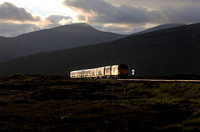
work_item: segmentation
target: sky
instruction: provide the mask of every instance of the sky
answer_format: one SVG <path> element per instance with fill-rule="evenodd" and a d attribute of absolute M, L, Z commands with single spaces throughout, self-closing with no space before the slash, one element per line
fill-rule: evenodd
<path fill-rule="evenodd" d="M 58 26 L 76 23 L 87 23 L 94 27 L 98 30 L 117 33 L 122 34 L 128 34 L 144 30 L 161 24 L 180 23 L 191 24 L 200 22 L 200 0 L 0 0 L 0 36 L 13 37 L 21 34 L 39 30 L 44 29 L 56 27 Z"/>

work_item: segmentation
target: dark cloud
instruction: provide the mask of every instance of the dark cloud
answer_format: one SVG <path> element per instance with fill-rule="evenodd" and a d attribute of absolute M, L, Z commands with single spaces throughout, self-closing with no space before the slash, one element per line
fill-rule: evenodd
<path fill-rule="evenodd" d="M 127 6 L 123 5 L 118 7 L 111 5 L 113 4 L 108 3 L 103 0 L 65 0 L 64 4 L 67 6 L 72 8 L 73 9 L 81 10 L 81 11 L 89 14 L 85 16 L 89 22 L 110 23 L 140 23 L 153 22 L 156 20 L 155 19 L 160 22 L 164 20 L 164 18 L 160 13 L 160 12 L 153 10 L 149 10 L 145 8 L 139 7 Z"/>
<path fill-rule="evenodd" d="M 112 5 L 102 0 L 83 0 L 85 1 L 81 0 L 65 0 L 64 3 L 65 4 L 68 6 L 81 9 L 82 10 L 86 11 L 88 12 L 93 11 L 104 14 L 105 13 L 109 13 L 107 12 L 112 10 Z"/>
<path fill-rule="evenodd" d="M 123 5 L 121 0 L 84 0 L 65 0 L 64 3 L 67 6 L 76 11 L 81 11 L 83 12 L 79 14 L 78 18 L 79 18 L 86 21 L 90 23 L 117 23 L 132 24 L 130 23 L 139 24 L 145 24 L 149 23 L 153 24 L 176 23 L 190 23 L 199 22 L 200 20 L 200 13 L 199 3 L 198 5 L 199 0 L 192 0 L 192 3 L 188 0 L 167 0 L 167 2 L 166 1 L 162 0 L 154 0 L 150 1 L 145 0 L 137 1 L 128 1 L 132 4 L 128 5 Z M 152 2 L 157 6 L 152 6 L 155 8 L 152 8 L 151 3 Z M 145 4 L 145 2 L 147 6 L 143 6 L 142 3 Z M 121 1 L 121 4 L 117 4 L 117 3 Z M 110 1 L 114 3 L 113 4 L 109 2 Z M 168 1 L 171 4 L 167 4 Z M 115 4 L 113 1 L 117 2 Z M 134 6 L 134 3 L 138 3 L 136 4 Z M 118 5 L 119 6 L 114 6 L 114 5 Z M 140 4 L 142 5 L 137 5 Z"/>
<path fill-rule="evenodd" d="M 62 22 L 66 22 L 71 23 L 72 22 L 72 18 L 68 16 L 58 15 L 51 15 L 49 16 L 45 19 L 51 23 L 47 26 L 50 27 L 55 27 L 63 24 L 62 23 Z"/>
<path fill-rule="evenodd" d="M 4 2 L 6 3 L 0 4 L 0 20 L 8 20 L 23 21 L 37 21 L 41 19 L 37 16 L 38 17 L 34 17 L 31 13 L 27 12 L 24 8 L 19 8 L 14 5 L 10 3 Z"/>
<path fill-rule="evenodd" d="M 34 25 L 30 24 L 20 24 L 4 23 L 0 23 L 0 36 L 11 37 L 17 36 L 17 35 L 30 32 L 35 31 L 40 29 L 40 28 Z"/>
<path fill-rule="evenodd" d="M 198 5 L 198 6 L 200 5 L 200 1 L 198 0 L 104 0 L 115 5 L 126 5 L 141 6 L 151 8 L 160 8 L 168 6 L 169 7 L 184 7 L 190 5 Z"/>
<path fill-rule="evenodd" d="M 197 6 L 189 6 L 182 8 L 178 8 L 166 7 L 161 10 L 161 11 L 165 16 L 168 20 L 169 22 L 167 23 L 193 23 L 200 22 L 200 8 Z"/>

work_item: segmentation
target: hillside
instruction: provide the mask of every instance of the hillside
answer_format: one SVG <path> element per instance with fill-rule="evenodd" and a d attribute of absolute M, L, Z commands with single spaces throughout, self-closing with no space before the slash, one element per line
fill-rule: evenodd
<path fill-rule="evenodd" d="M 42 30 L 25 34 L 16 37 L 10 38 L 0 37 L 0 62 L 5 61 L 10 59 L 28 55 L 37 53 L 41 52 L 50 51 L 61 49 L 65 49 L 70 48 L 82 46 L 104 42 L 111 41 L 124 37 L 123 35 L 115 34 L 114 33 L 102 32 L 95 29 L 89 25 L 87 24 L 82 23 L 78 24 L 74 24 L 57 27 L 55 28 Z"/>
<path fill-rule="evenodd" d="M 20 74 L 24 73 L 45 74 L 50 74 L 69 75 L 69 71 L 74 70 L 102 66 L 115 64 L 124 63 L 128 64 L 130 69 L 135 67 L 136 71 L 136 75 L 160 75 L 183 74 L 200 74 L 200 63 L 199 59 L 200 55 L 200 24 L 189 25 L 163 30 L 148 33 L 134 36 L 127 37 L 122 39 L 106 43 L 98 44 L 100 45 L 87 46 L 76 48 L 43 53 L 33 55 L 21 58 L 16 59 L 5 63 L 0 63 L 0 74 Z"/>

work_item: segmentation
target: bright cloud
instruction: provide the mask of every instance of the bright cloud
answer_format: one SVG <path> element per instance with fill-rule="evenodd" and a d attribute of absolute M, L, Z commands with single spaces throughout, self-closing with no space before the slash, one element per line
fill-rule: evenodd
<path fill-rule="evenodd" d="M 46 19 L 49 23 L 48 27 L 55 27 L 61 25 L 70 24 L 74 21 L 73 20 L 72 18 L 68 16 L 58 15 L 51 15 L 46 18 Z"/>
<path fill-rule="evenodd" d="M 143 28 L 143 26 L 134 25 L 130 24 L 131 25 L 127 24 L 117 24 L 111 23 L 109 24 L 105 24 L 101 26 L 98 27 L 99 30 L 110 32 L 110 31 L 122 34 L 131 34 L 133 32 L 139 32 L 146 29 L 147 28 Z M 134 28 L 135 27 L 137 28 Z"/>
<path fill-rule="evenodd" d="M 19 7 L 11 3 L 5 2 L 1 4 L 0 5 L 0 36 L 13 37 L 18 35 L 21 34 L 34 31 L 41 29 L 48 28 L 50 28 L 66 24 L 69 24 L 73 22 L 73 19 L 71 18 L 75 16 L 72 14 L 72 17 L 58 14 L 59 10 L 56 15 L 51 12 L 48 12 L 48 15 L 45 15 L 43 16 L 37 12 L 41 12 L 39 10 L 35 10 L 35 12 L 31 12 L 31 11 L 24 7 Z M 56 4 L 49 1 L 45 0 L 46 2 L 47 3 L 41 2 L 39 4 L 49 8 L 49 5 L 53 6 L 53 4 L 55 4 L 55 8 L 58 3 Z M 33 7 L 37 4 L 33 2 Z M 16 0 L 16 5 L 18 0 Z M 65 8 L 66 9 L 67 8 L 63 6 L 63 8 Z M 21 0 L 22 3 L 23 0 Z M 36 2 L 38 0 L 34 1 Z M 62 3 L 63 2 L 59 3 L 62 4 Z M 48 7 L 47 5 L 48 2 Z M 60 9 L 59 7 L 58 10 Z"/>
<path fill-rule="evenodd" d="M 36 12 L 42 16 L 46 16 L 50 14 L 54 14 L 67 15 L 74 15 L 74 12 L 67 8 L 62 4 L 63 0 L 0 0 L 0 3 L 6 2 L 11 3 L 18 7 L 26 8 L 27 9 L 33 13 L 35 13 Z"/>

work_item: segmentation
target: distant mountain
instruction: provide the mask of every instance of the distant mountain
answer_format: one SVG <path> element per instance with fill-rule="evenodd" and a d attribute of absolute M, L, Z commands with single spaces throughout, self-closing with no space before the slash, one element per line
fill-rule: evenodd
<path fill-rule="evenodd" d="M 159 31 L 160 30 L 172 28 L 186 25 L 187 24 L 175 23 L 173 24 L 167 24 L 159 25 L 155 27 L 149 29 L 136 33 L 135 33 L 131 35 L 135 35 L 147 33 L 155 31 Z"/>
<path fill-rule="evenodd" d="M 102 66 L 124 63 L 128 64 L 130 69 L 135 67 L 136 71 L 136 75 L 160 75 L 183 74 L 200 74 L 200 60 L 199 62 L 200 54 L 200 24 L 194 24 L 192 25 L 182 26 L 148 33 L 124 38 L 110 42 L 101 44 L 70 49 L 42 53 L 20 58 L 7 62 L 0 64 L 0 74 L 21 74 L 25 73 L 44 74 L 50 74 L 69 75 L 70 70 L 76 70 L 80 69 L 97 67 Z"/>
<path fill-rule="evenodd" d="M 125 37 L 125 36 L 117 34 L 99 31 L 95 29 L 89 25 L 84 23 L 79 23 L 81 24 L 74 24 L 57 27 L 55 28 L 42 30 L 25 34 L 12 38 L 10 38 L 0 37 L 0 62 L 14 58 L 24 56 L 41 52 L 50 51 L 61 49 L 73 48 L 76 47 L 99 43 L 104 42 L 112 41 L 120 38 Z"/>

